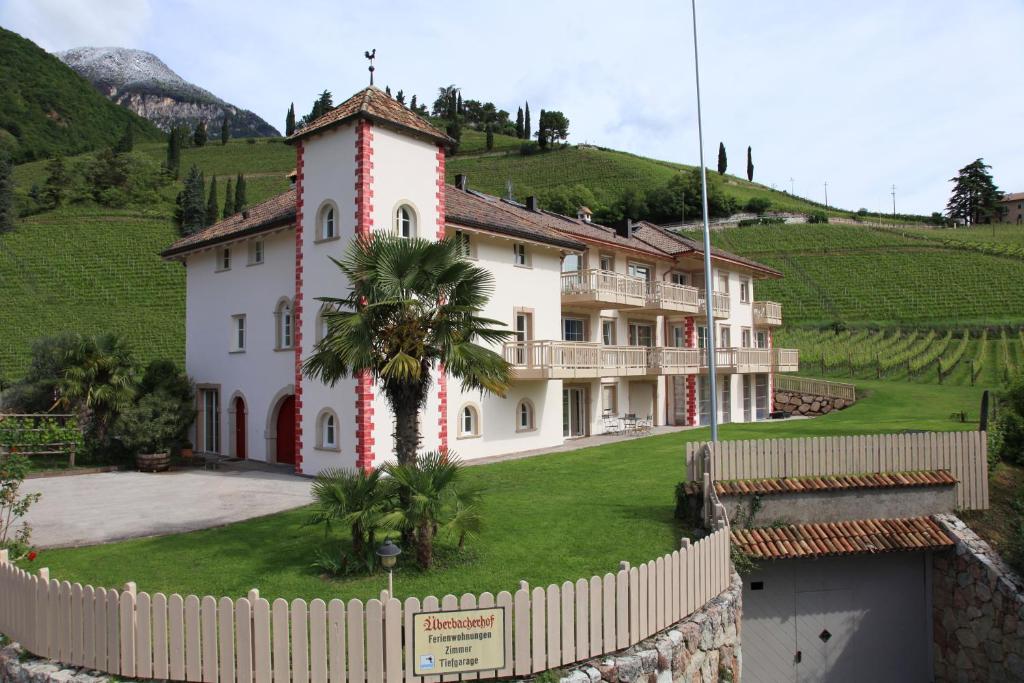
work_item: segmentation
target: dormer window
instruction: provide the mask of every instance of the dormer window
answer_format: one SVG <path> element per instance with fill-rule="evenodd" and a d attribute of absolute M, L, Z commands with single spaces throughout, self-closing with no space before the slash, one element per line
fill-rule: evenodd
<path fill-rule="evenodd" d="M 416 223 L 415 214 L 412 208 L 408 205 L 403 204 L 396 209 L 395 218 L 395 230 L 396 234 L 403 238 L 410 238 L 415 237 L 416 231 Z"/>

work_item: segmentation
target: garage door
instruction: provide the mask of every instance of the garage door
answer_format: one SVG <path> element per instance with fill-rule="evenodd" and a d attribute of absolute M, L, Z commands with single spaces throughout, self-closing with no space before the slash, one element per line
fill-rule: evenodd
<path fill-rule="evenodd" d="M 931 622 L 926 553 L 896 553 L 883 555 L 765 562 L 744 578 L 742 636 L 744 681 L 771 683 L 786 681 L 927 681 L 931 679 Z"/>

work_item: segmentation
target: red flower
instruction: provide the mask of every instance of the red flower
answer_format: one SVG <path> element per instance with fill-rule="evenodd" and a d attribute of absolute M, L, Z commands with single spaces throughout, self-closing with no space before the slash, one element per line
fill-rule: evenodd
<path fill-rule="evenodd" d="M 33 561 L 36 559 L 37 555 L 36 551 L 30 551 L 27 556 L 28 561 Z"/>

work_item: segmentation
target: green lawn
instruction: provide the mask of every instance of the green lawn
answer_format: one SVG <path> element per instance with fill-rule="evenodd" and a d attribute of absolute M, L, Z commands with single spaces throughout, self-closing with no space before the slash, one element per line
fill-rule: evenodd
<path fill-rule="evenodd" d="M 707 428 L 553 455 L 468 468 L 467 477 L 485 487 L 486 532 L 462 559 L 443 551 L 443 566 L 425 575 L 404 563 L 396 573 L 396 592 L 399 596 L 513 590 L 522 578 L 537 586 L 615 570 L 619 559 L 638 563 L 674 549 L 683 530 L 673 521 L 673 487 L 682 477 L 686 441 L 707 439 Z M 257 586 L 265 597 L 371 597 L 384 585 L 383 575 L 337 581 L 323 580 L 311 566 L 314 548 L 323 541 L 323 530 L 301 526 L 309 511 L 298 510 L 205 531 L 84 548 L 44 551 L 35 564 L 49 566 L 54 577 L 112 587 L 135 579 L 140 590 L 238 596 Z M 874 433 L 913 429 L 955 430 L 975 426 L 951 421 L 948 415 L 963 409 L 976 419 L 980 389 L 863 381 L 867 397 L 846 411 L 810 420 L 723 426 L 723 439 Z"/>

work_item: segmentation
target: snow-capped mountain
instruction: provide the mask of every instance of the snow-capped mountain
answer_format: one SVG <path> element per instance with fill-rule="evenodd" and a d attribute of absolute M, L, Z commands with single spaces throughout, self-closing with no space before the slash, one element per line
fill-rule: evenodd
<path fill-rule="evenodd" d="M 156 56 L 143 50 L 112 47 L 101 48 L 81 47 L 56 53 L 61 60 L 86 79 L 111 100 L 150 120 L 165 131 L 177 125 L 195 126 L 200 120 L 205 120 L 212 137 L 218 134 L 223 116 L 227 113 L 232 137 L 279 136 L 277 130 L 253 112 L 235 107 L 206 90 L 183 79 Z"/>

